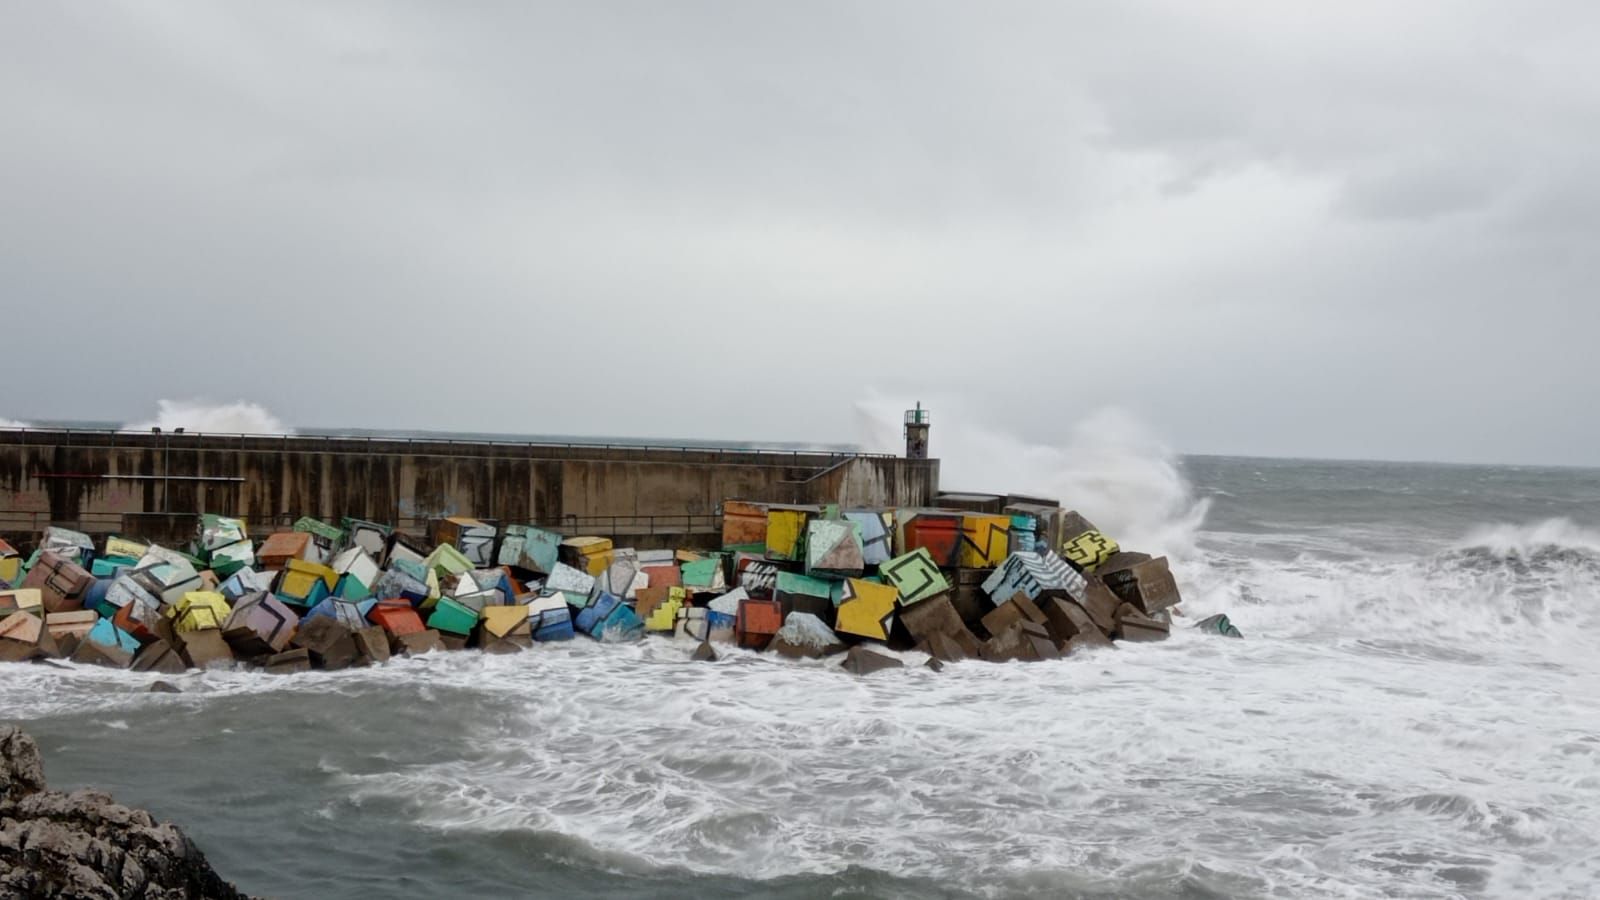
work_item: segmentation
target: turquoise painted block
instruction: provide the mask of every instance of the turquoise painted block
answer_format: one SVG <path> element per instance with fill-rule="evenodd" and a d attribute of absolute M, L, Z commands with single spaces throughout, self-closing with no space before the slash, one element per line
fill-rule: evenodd
<path fill-rule="evenodd" d="M 644 624 L 638 617 L 633 608 L 619 602 L 605 619 L 596 637 L 605 642 L 628 642 L 642 639 L 645 634 Z"/>
<path fill-rule="evenodd" d="M 559 559 L 559 549 L 564 537 L 557 533 L 547 531 L 526 525 L 522 535 L 522 548 L 516 566 L 541 574 L 550 574 L 554 569 Z"/>
<path fill-rule="evenodd" d="M 692 591 L 697 590 L 709 590 L 716 586 L 720 580 L 721 559 L 715 557 L 697 561 L 684 563 L 680 568 L 683 587 Z"/>
<path fill-rule="evenodd" d="M 346 574 L 339 578 L 336 594 L 343 599 L 352 601 L 365 599 L 371 595 L 371 591 L 359 579 L 352 575 Z"/>
<path fill-rule="evenodd" d="M 817 577 L 788 572 L 780 572 L 777 577 L 776 592 L 780 594 L 802 595 L 816 597 L 828 597 L 832 595 L 833 587 L 830 581 Z"/>
<path fill-rule="evenodd" d="M 133 637 L 115 626 L 110 619 L 101 618 L 91 629 L 86 638 L 105 647 L 118 647 L 130 655 L 139 653 L 140 645 Z"/>
<path fill-rule="evenodd" d="M 137 560 L 119 556 L 96 558 L 90 568 L 91 574 L 98 578 L 113 578 L 124 568 L 131 569 L 137 564 Z"/>

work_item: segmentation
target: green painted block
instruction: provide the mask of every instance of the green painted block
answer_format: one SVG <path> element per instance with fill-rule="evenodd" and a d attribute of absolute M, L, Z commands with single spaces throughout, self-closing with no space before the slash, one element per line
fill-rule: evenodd
<path fill-rule="evenodd" d="M 255 556 L 252 543 L 246 539 L 225 546 L 212 551 L 210 555 L 210 567 L 220 578 L 225 579 L 246 566 L 254 566 Z"/>
<path fill-rule="evenodd" d="M 938 595 L 950 590 L 950 585 L 927 548 L 920 547 L 913 551 L 892 559 L 881 567 L 881 573 L 899 590 L 901 606 L 907 606 Z"/>
<path fill-rule="evenodd" d="M 458 576 L 475 569 L 473 562 L 455 547 L 447 544 L 439 544 L 424 561 L 424 565 L 438 574 L 441 579 L 453 575 Z"/>
<path fill-rule="evenodd" d="M 295 522 L 292 527 L 292 531 L 309 533 L 332 546 L 337 546 L 343 541 L 344 532 L 339 528 L 311 517 L 302 517 Z"/>
<path fill-rule="evenodd" d="M 702 560 L 684 563 L 680 568 L 682 584 L 686 589 L 710 589 L 716 582 L 722 563 L 721 558 L 709 558 Z"/>
<path fill-rule="evenodd" d="M 428 627 L 462 636 L 470 635 L 479 618 L 476 612 L 448 597 L 444 597 L 439 599 L 427 621 Z"/>

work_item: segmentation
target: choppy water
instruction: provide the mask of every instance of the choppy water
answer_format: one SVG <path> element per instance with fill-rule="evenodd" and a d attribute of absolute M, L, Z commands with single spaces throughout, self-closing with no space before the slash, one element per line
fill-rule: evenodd
<path fill-rule="evenodd" d="M 6 666 L 0 718 L 22 722 L 40 739 L 53 785 L 97 785 L 186 827 L 225 874 L 250 891 L 282 897 L 694 896 L 1591 897 L 1600 875 L 1600 472 L 1206 459 L 1187 460 L 1185 473 L 1209 506 L 1199 535 L 1170 534 L 1190 618 L 1225 611 L 1248 636 L 1236 642 L 1179 629 L 1171 641 L 1039 665 L 958 664 L 938 675 L 917 667 L 856 680 L 823 666 L 729 652 L 718 664 L 688 664 L 688 648 L 659 640 L 620 649 L 579 642 L 507 658 L 460 654 L 395 662 L 384 668 L 278 679 L 238 672 L 183 676 L 184 695 L 138 694 L 150 677 L 88 669 Z"/>

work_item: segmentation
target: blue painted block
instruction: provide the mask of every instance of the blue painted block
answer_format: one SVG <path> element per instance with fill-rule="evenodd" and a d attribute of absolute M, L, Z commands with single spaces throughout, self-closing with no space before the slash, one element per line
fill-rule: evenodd
<path fill-rule="evenodd" d="M 367 627 L 368 623 L 363 612 L 357 603 L 330 596 L 327 596 L 312 607 L 302 618 L 302 623 L 317 617 L 332 618 L 348 629 L 355 630 Z"/>
<path fill-rule="evenodd" d="M 86 639 L 106 647 L 116 647 L 131 655 L 139 653 L 140 645 L 133 637 L 115 626 L 110 619 L 101 618 L 90 630 Z"/>
<path fill-rule="evenodd" d="M 606 617 L 595 637 L 604 642 L 628 642 L 642 639 L 645 633 L 644 624 L 638 617 L 633 608 L 618 602 Z"/>
<path fill-rule="evenodd" d="M 109 602 L 107 595 L 114 579 L 109 577 L 96 579 L 84 593 L 82 600 L 82 607 L 96 611 L 105 619 L 111 618 L 118 609 L 117 605 Z"/>
<path fill-rule="evenodd" d="M 560 641 L 573 639 L 575 635 L 570 611 L 563 606 L 562 608 L 546 610 L 539 614 L 533 636 L 535 641 Z"/>
<path fill-rule="evenodd" d="M 405 561 L 396 561 L 395 567 L 387 570 L 378 578 L 371 591 L 372 595 L 379 599 L 389 599 L 400 598 L 405 599 L 415 606 L 423 602 L 428 598 L 429 592 L 425 575 L 420 579 L 402 570 L 401 564 Z"/>
<path fill-rule="evenodd" d="M 576 627 L 578 631 L 598 638 L 601 626 L 617 607 L 622 606 L 621 599 L 607 592 L 601 591 L 596 599 L 578 612 L 576 619 Z"/>

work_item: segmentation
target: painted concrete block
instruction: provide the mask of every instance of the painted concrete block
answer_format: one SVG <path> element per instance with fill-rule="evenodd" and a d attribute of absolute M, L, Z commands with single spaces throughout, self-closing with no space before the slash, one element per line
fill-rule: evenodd
<path fill-rule="evenodd" d="M 923 548 L 938 567 L 957 567 L 962 535 L 962 514 L 944 511 L 914 510 L 900 512 L 897 516 L 896 525 L 898 533 L 897 547 L 902 556 Z"/>
<path fill-rule="evenodd" d="M 474 567 L 489 567 L 495 564 L 493 551 L 498 531 L 494 525 L 473 518 L 457 516 L 445 518 L 435 523 L 433 538 L 436 544 L 447 545 L 461 554 Z"/>
<path fill-rule="evenodd" d="M 596 583 L 594 576 L 565 564 L 556 563 L 549 573 L 545 583 L 545 589 L 575 594 L 587 595 L 595 589 Z"/>
<path fill-rule="evenodd" d="M 880 566 L 893 557 L 893 513 L 885 511 L 865 510 L 850 510 L 843 513 L 843 517 L 854 524 L 863 547 L 863 563 L 867 566 Z"/>
<path fill-rule="evenodd" d="M 606 617 L 599 629 L 597 636 L 602 642 L 615 643 L 636 641 L 644 638 L 644 624 L 636 615 L 633 609 L 619 600 Z"/>
<path fill-rule="evenodd" d="M 292 531 L 309 535 L 311 542 L 309 560 L 325 564 L 345 542 L 345 536 L 342 530 L 337 527 L 312 517 L 303 517 L 293 522 Z"/>
<path fill-rule="evenodd" d="M 726 583 L 723 570 L 723 563 L 721 557 L 712 557 L 706 559 L 684 563 L 679 567 L 682 583 L 685 589 L 698 593 L 721 592 L 726 590 Z"/>
<path fill-rule="evenodd" d="M 781 627 L 784 618 L 780 604 L 775 600 L 764 600 L 748 598 L 740 602 L 735 625 L 736 640 L 740 647 L 756 650 L 764 649 Z"/>
<path fill-rule="evenodd" d="M 863 543 L 854 522 L 844 518 L 834 519 L 814 519 L 808 522 L 805 549 L 807 574 L 823 574 L 848 577 L 861 576 L 865 568 Z"/>
<path fill-rule="evenodd" d="M 372 559 L 377 560 L 384 557 L 387 539 L 391 531 L 389 527 L 380 523 L 345 517 L 340 525 L 346 536 L 345 547 L 358 547 L 365 551 Z"/>
<path fill-rule="evenodd" d="M 669 633 L 675 629 L 679 611 L 685 607 L 687 595 L 683 588 L 669 588 L 665 588 L 667 595 L 663 601 L 657 604 L 646 614 L 641 610 L 635 611 L 646 616 L 643 621 L 645 631 L 656 633 Z"/>
<path fill-rule="evenodd" d="M 766 545 L 768 504 L 728 500 L 722 503 L 723 515 L 722 545 L 725 549 L 754 544 Z"/>
<path fill-rule="evenodd" d="M 736 561 L 737 585 L 747 591 L 750 596 L 758 598 L 771 598 L 776 589 L 776 583 L 781 570 L 777 564 L 766 560 L 753 557 L 738 557 Z"/>
<path fill-rule="evenodd" d="M 264 569 L 283 570 L 291 559 L 310 560 L 314 553 L 311 535 L 303 532 L 280 532 L 269 535 L 257 552 L 257 564 Z"/>
<path fill-rule="evenodd" d="M 450 577 L 457 577 L 472 570 L 476 563 L 451 544 L 438 544 L 424 560 L 424 565 L 436 573 L 442 581 Z"/>
<path fill-rule="evenodd" d="M 983 569 L 997 567 L 1008 554 L 1011 516 L 968 513 L 961 517 L 962 532 L 958 563 L 962 568 Z"/>
<path fill-rule="evenodd" d="M 173 621 L 175 630 L 179 633 L 209 629 L 220 629 L 231 613 L 231 608 L 222 594 L 208 591 L 197 591 L 187 593 L 167 611 Z"/>
<path fill-rule="evenodd" d="M 1177 605 L 1181 600 L 1180 594 L 1166 557 L 1160 557 L 1105 575 L 1103 579 L 1107 587 L 1121 600 L 1132 604 L 1148 616 Z"/>
<path fill-rule="evenodd" d="M 428 628 L 465 637 L 471 634 L 479 619 L 478 612 L 448 597 L 440 597 L 427 621 Z"/>
<path fill-rule="evenodd" d="M 836 630 L 844 634 L 881 641 L 887 640 L 893 624 L 893 616 L 899 600 L 898 590 L 892 585 L 874 583 L 861 579 L 849 579 L 844 582 L 843 598 L 836 610 Z"/>
<path fill-rule="evenodd" d="M 1091 573 L 1120 549 L 1118 543 L 1098 531 L 1087 531 L 1066 541 L 1063 547 L 1063 556 L 1084 572 Z"/>
<path fill-rule="evenodd" d="M 352 546 L 338 553 L 330 563 L 330 567 L 341 576 L 351 576 L 369 590 L 376 584 L 381 573 L 375 559 L 360 546 Z"/>
<path fill-rule="evenodd" d="M 241 598 L 232 608 L 222 627 L 224 638 L 239 656 L 260 656 L 284 651 L 300 623 L 296 613 L 275 597 L 264 591 L 258 591 Z"/>
<path fill-rule="evenodd" d="M 248 534 L 244 522 L 239 519 L 210 514 L 202 514 L 197 522 L 196 533 L 196 545 L 203 557 L 222 548 L 248 539 Z"/>
<path fill-rule="evenodd" d="M 898 557 L 881 567 L 881 574 L 898 590 L 901 607 L 907 607 L 950 590 L 950 585 L 926 547 L 920 547 Z"/>
<path fill-rule="evenodd" d="M 804 560 L 804 543 L 808 523 L 816 511 L 800 507 L 771 507 L 768 511 L 766 542 L 767 559 L 798 562 Z"/>

